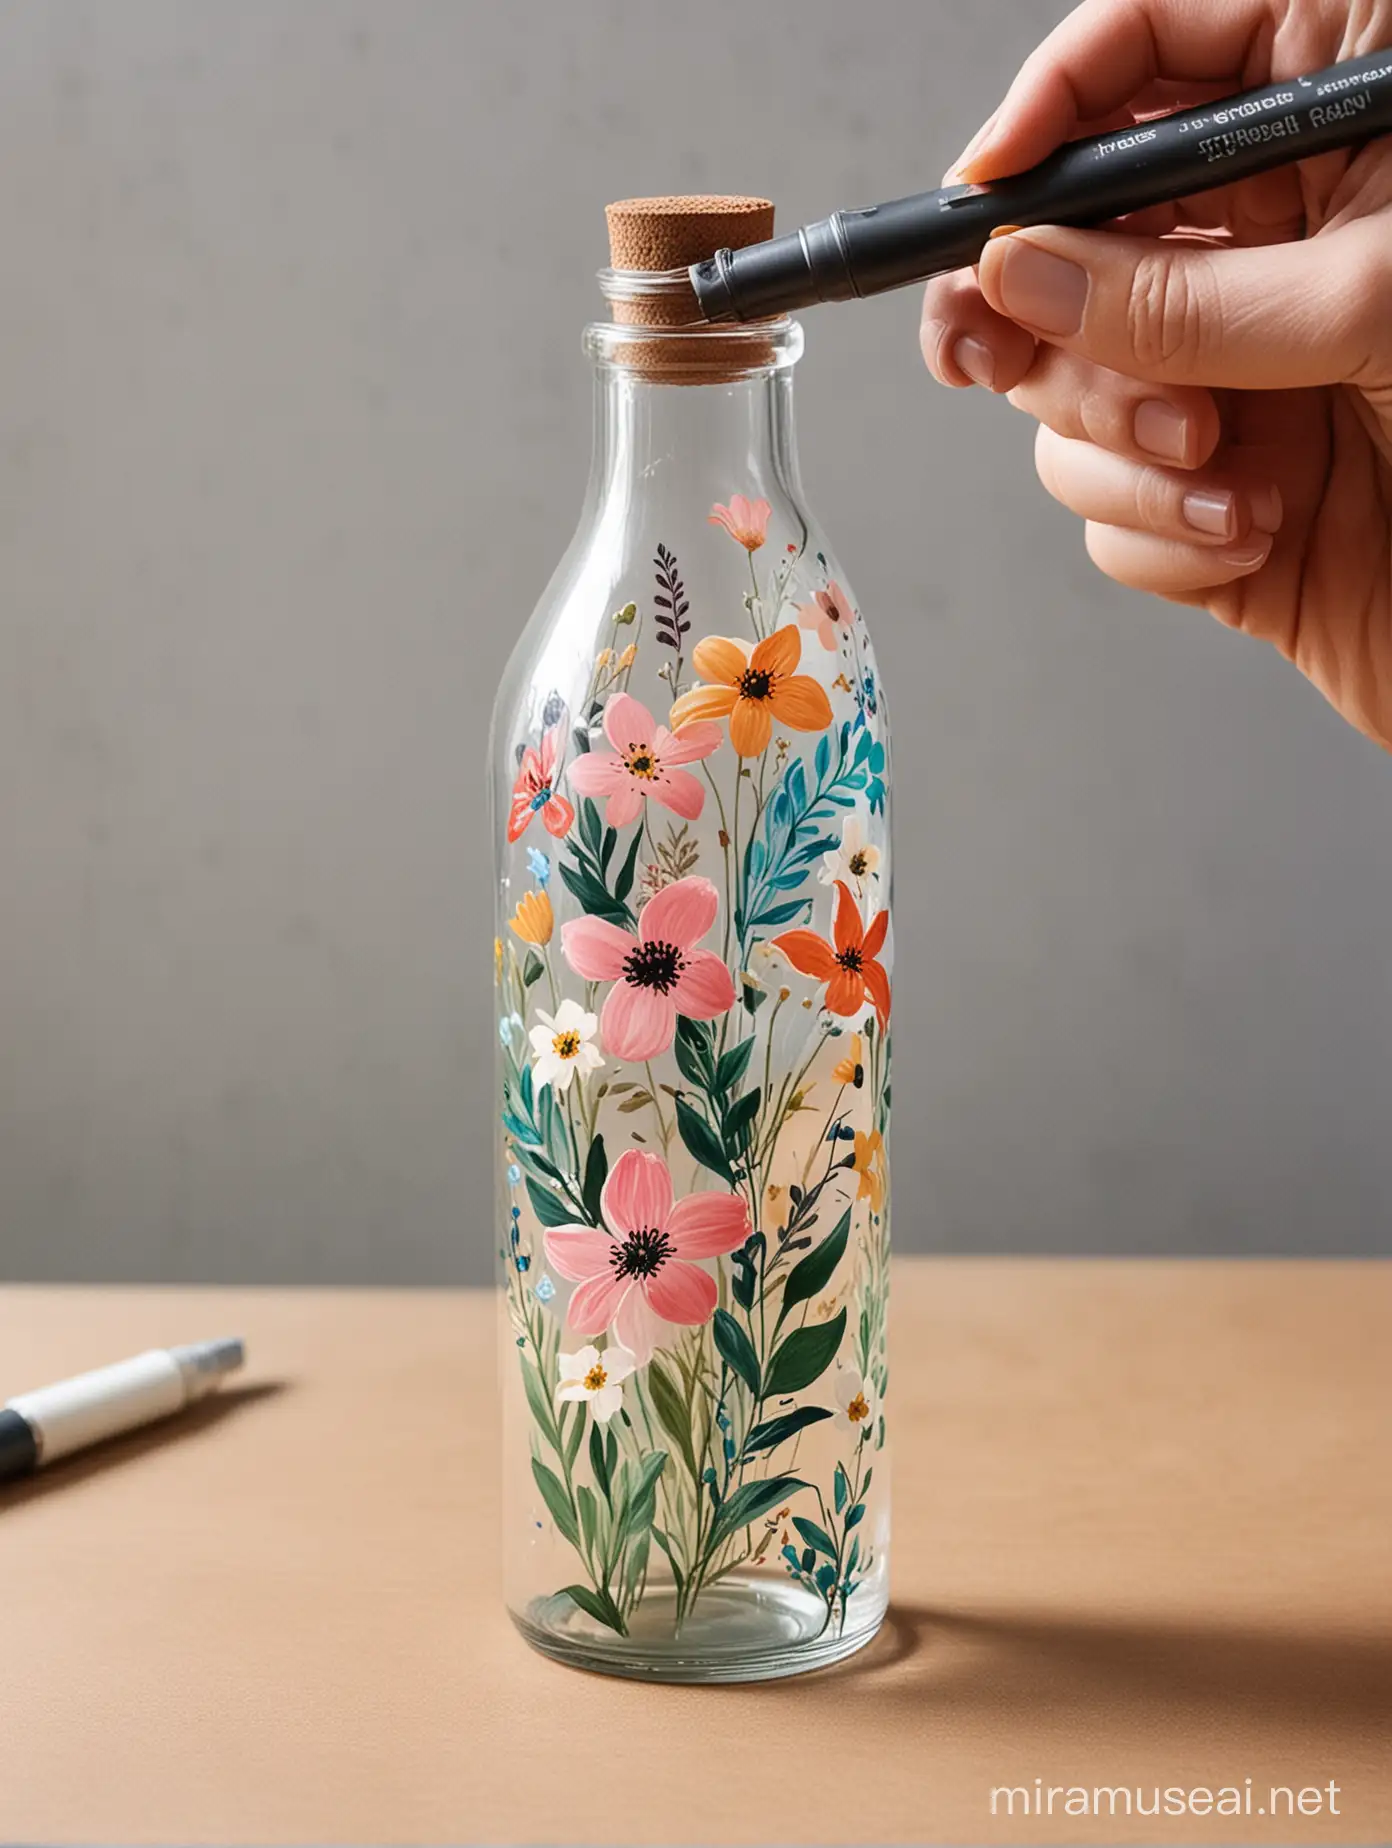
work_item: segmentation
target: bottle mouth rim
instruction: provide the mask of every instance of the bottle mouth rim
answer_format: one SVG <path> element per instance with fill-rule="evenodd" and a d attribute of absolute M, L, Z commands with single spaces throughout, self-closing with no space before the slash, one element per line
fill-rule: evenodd
<path fill-rule="evenodd" d="M 669 319 L 596 321 L 585 329 L 585 350 L 595 362 L 638 374 L 652 372 L 667 375 L 689 372 L 693 377 L 710 372 L 715 363 L 722 377 L 759 374 L 792 366 L 803 352 L 801 324 L 785 316 L 749 323 L 708 321 L 701 315 L 687 269 L 646 271 L 606 268 L 596 272 L 600 289 L 611 308 L 624 304 L 661 304 L 684 312 Z"/>

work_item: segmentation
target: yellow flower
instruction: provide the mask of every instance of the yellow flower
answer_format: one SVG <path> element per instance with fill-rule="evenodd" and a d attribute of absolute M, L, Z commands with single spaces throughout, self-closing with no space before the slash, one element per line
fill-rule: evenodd
<path fill-rule="evenodd" d="M 554 915 L 549 896 L 543 891 L 529 891 L 520 899 L 510 922 L 510 928 L 522 941 L 535 945 L 546 945 L 552 937 L 554 926 Z"/>
<path fill-rule="evenodd" d="M 621 670 L 631 667 L 636 659 L 637 651 L 637 644 L 630 643 L 623 651 L 619 658 L 618 667 Z"/>
<path fill-rule="evenodd" d="M 858 1087 L 863 1084 L 864 1070 L 864 1049 L 861 1037 L 857 1034 L 853 1039 L 851 1050 L 833 1069 L 833 1077 L 840 1085 L 852 1084 Z"/>
<path fill-rule="evenodd" d="M 504 962 L 504 945 L 502 939 L 495 937 L 494 948 L 495 970 L 495 978 L 498 982 L 502 981 Z"/>
<path fill-rule="evenodd" d="M 597 668 L 602 668 L 608 665 L 612 657 L 612 652 L 608 647 L 604 647 L 597 656 L 595 664 Z"/>
<path fill-rule="evenodd" d="M 856 1199 L 868 1199 L 873 1213 L 878 1214 L 883 1208 L 885 1187 L 883 1138 L 878 1130 L 867 1136 L 857 1130 L 854 1141 L 853 1169 L 861 1177 Z"/>

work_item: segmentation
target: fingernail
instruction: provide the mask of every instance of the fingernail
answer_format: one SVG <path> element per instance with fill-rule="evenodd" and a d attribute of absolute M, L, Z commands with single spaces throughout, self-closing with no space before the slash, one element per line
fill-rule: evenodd
<path fill-rule="evenodd" d="M 1249 569 L 1264 563 L 1270 552 L 1273 543 L 1269 535 L 1259 540 L 1255 540 L 1241 545 L 1224 548 L 1220 555 L 1226 562 L 1240 569 Z"/>
<path fill-rule="evenodd" d="M 1232 538 L 1235 527 L 1235 496 L 1229 491 L 1194 490 L 1184 495 L 1182 505 L 1185 522 L 1197 530 L 1221 538 Z"/>
<path fill-rule="evenodd" d="M 1006 314 L 1046 333 L 1069 335 L 1076 333 L 1081 325 L 1088 289 L 1088 273 L 1078 265 L 1042 249 L 1026 239 L 1017 237 L 1007 243 L 998 283 Z"/>
<path fill-rule="evenodd" d="M 1264 533 L 1273 534 L 1279 529 L 1283 516 L 1283 503 L 1278 489 L 1272 483 L 1249 489 L 1249 503 L 1253 525 Z"/>
<path fill-rule="evenodd" d="M 998 108 L 986 120 L 971 138 L 949 171 L 954 174 L 959 174 L 986 143 L 999 117 L 1000 109 Z"/>
<path fill-rule="evenodd" d="M 979 386 L 992 389 L 995 371 L 993 354 L 986 344 L 974 336 L 964 335 L 958 339 L 953 348 L 953 357 L 957 365 Z"/>
<path fill-rule="evenodd" d="M 988 242 L 997 239 L 1009 236 L 1021 230 L 1021 226 L 1013 224 L 1003 224 L 994 228 L 988 235 Z"/>
<path fill-rule="evenodd" d="M 1138 404 L 1134 413 L 1133 432 L 1137 447 L 1159 458 L 1169 461 L 1183 461 L 1188 453 L 1188 418 L 1171 404 L 1162 400 L 1145 400 Z"/>

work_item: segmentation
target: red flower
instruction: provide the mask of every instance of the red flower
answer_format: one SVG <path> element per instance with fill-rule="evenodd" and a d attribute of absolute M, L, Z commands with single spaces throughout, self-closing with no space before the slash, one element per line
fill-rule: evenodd
<path fill-rule="evenodd" d="M 889 1019 L 891 996 L 889 978 L 877 958 L 883 946 L 888 926 L 888 910 L 879 910 L 867 929 L 863 927 L 858 907 L 846 883 L 836 881 L 837 903 L 833 928 L 834 946 L 811 930 L 801 929 L 784 933 L 771 940 L 797 970 L 827 984 L 825 1004 L 830 1012 L 847 1018 L 856 1015 L 867 1001 L 873 1004 L 882 1033 Z"/>
<path fill-rule="evenodd" d="M 563 837 L 573 824 L 575 811 L 570 802 L 554 792 L 560 751 L 560 737 L 564 721 L 560 721 L 543 735 L 539 752 L 529 746 L 524 751 L 518 776 L 513 789 L 507 832 L 509 843 L 515 843 L 527 828 L 533 815 L 540 810 L 546 829 L 557 838 Z"/>

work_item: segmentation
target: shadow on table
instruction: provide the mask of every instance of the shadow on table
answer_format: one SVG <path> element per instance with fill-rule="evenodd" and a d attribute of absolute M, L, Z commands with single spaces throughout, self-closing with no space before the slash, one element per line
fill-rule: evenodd
<path fill-rule="evenodd" d="M 33 1501 L 71 1489 L 95 1475 L 132 1464 L 147 1453 L 188 1441 L 243 1409 L 286 1391 L 286 1382 L 274 1381 L 225 1387 L 182 1412 L 76 1454 L 15 1483 L 0 1486 L 0 1514 Z"/>
<path fill-rule="evenodd" d="M 883 1718 L 921 1716 L 939 1706 L 959 1711 L 977 1706 L 999 1713 L 1021 1704 L 1047 1707 L 1054 1718 L 1125 1707 L 1145 1719 L 1201 1706 L 1255 1720 L 1287 1721 L 1301 1713 L 1357 1718 L 1370 1727 L 1392 1721 L 1392 1638 L 1246 1628 L 1236 1623 L 1089 1619 L 1027 1612 L 979 1615 L 892 1604 L 880 1635 L 864 1652 L 815 1681 L 828 1684 L 854 1680 L 857 1712 L 878 1705 Z"/>

